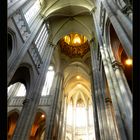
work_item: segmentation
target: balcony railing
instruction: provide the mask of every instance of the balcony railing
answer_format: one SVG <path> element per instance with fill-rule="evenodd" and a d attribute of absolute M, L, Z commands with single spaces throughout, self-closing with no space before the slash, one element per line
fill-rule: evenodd
<path fill-rule="evenodd" d="M 8 104 L 8 106 L 22 106 L 23 104 L 23 100 L 24 102 L 25 97 L 13 97 Z"/>
<path fill-rule="evenodd" d="M 23 106 L 23 103 L 25 99 L 25 97 L 12 97 L 8 104 L 9 108 L 11 106 L 19 106 L 19 107 Z M 49 100 L 50 97 L 48 96 L 44 96 L 46 97 L 41 97 L 39 102 L 39 106 L 46 106 L 50 105 Z"/>
<path fill-rule="evenodd" d="M 23 13 L 21 10 L 18 10 L 13 17 L 13 20 L 17 29 L 18 29 L 18 31 L 24 43 L 29 37 L 31 32 L 30 31 L 29 26 L 28 28 L 28 23 L 27 23 Z"/>

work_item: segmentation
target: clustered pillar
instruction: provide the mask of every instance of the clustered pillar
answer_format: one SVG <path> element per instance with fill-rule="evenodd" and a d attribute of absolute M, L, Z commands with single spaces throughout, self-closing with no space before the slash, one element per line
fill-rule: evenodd
<path fill-rule="evenodd" d="M 93 79 L 94 85 L 93 89 L 94 93 L 92 93 L 96 95 L 95 96 L 94 102 L 96 99 L 97 116 L 98 114 L 97 120 L 98 118 L 99 125 L 100 139 L 103 140 L 111 140 L 112 138 L 117 140 L 117 138 L 116 133 L 114 137 L 113 135 L 115 134 L 113 133 L 109 133 L 112 131 L 110 130 L 111 128 L 115 133 L 115 126 L 113 121 L 113 117 L 110 121 L 109 119 L 107 109 L 105 103 L 105 93 L 103 87 L 103 79 L 101 79 L 101 73 L 99 71 L 99 64 L 96 62 L 98 61 L 97 58 L 97 48 L 95 45 L 94 47 L 92 43 L 91 50 L 92 67 L 93 75 Z M 112 127 L 110 128 L 109 124 L 109 122 L 111 123 Z M 94 105 L 93 107 L 95 108 Z"/>
<path fill-rule="evenodd" d="M 54 80 L 54 82 L 50 91 L 51 97 L 52 95 L 52 100 L 50 101 L 52 101 L 51 105 L 49 109 L 49 112 L 47 120 L 46 136 L 45 136 L 46 138 L 44 139 L 51 140 L 53 139 L 53 135 L 52 134 L 55 124 L 54 125 L 56 115 L 57 107 L 58 100 L 59 96 L 62 86 L 63 74 L 61 72 L 57 72 L 55 75 Z"/>
<path fill-rule="evenodd" d="M 29 138 L 31 129 L 35 115 L 36 115 L 36 110 L 38 106 L 40 100 L 42 87 L 43 87 L 45 80 L 46 71 L 47 71 L 49 66 L 52 55 L 54 48 L 55 47 L 51 44 L 48 44 L 47 48 L 46 49 L 46 54 L 47 52 L 46 58 L 41 68 L 41 72 L 38 76 L 36 80 L 33 84 L 32 86 L 34 87 L 33 91 L 31 93 L 27 93 L 26 99 L 25 99 L 23 103 L 23 107 L 18 121 L 13 135 L 12 140 L 27 140 Z"/>
<path fill-rule="evenodd" d="M 124 48 L 124 49 L 129 57 L 132 57 L 132 24 L 131 22 L 120 10 L 113 2 L 114 1 L 109 0 L 106 0 L 102 1 L 104 7 L 111 22 L 118 36 L 118 37 Z"/>
<path fill-rule="evenodd" d="M 109 88 L 110 93 L 114 111 L 115 116 L 114 123 L 117 126 L 113 125 L 114 133 L 116 130 L 116 133 L 110 137 L 111 138 L 116 139 L 127 140 L 131 140 L 132 138 L 132 103 L 131 94 L 127 92 L 128 90 L 128 88 L 126 86 L 118 84 L 122 81 L 116 75 L 120 74 L 119 71 L 115 72 L 113 68 L 112 64 L 107 47 L 103 39 L 100 28 L 97 22 L 96 16 L 96 12 L 95 11 L 93 12 L 92 10 L 93 19 L 95 24 L 95 28 L 99 44 L 99 48 L 101 55 L 107 81 Z M 118 29 L 120 29 L 119 27 L 120 25 L 117 20 L 113 18 L 115 18 L 111 11 L 110 12 L 111 16 L 108 16 L 114 19 L 112 20 L 110 19 L 119 37 L 120 33 L 122 35 L 124 31 L 123 32 Z M 130 41 L 125 40 L 123 35 L 123 38 L 120 39 L 122 40 L 124 39 L 127 43 L 127 44 L 123 43 L 125 44 L 121 43 L 124 45 L 124 49 L 125 49 L 129 56 L 131 56 L 132 48 Z M 104 4 L 106 8 L 106 10 L 108 5 L 106 2 L 102 4 Z M 127 103 L 123 100 L 126 99 L 127 101 Z M 127 45 L 128 43 L 130 45 Z M 92 47 L 94 46 L 95 48 L 94 44 Z M 126 33 L 125 36 L 126 38 Z M 106 102 L 108 102 L 107 100 Z M 115 22 L 116 21 L 116 24 Z M 95 72 L 94 73 L 95 75 Z M 102 137 L 101 138 L 102 140 Z"/>

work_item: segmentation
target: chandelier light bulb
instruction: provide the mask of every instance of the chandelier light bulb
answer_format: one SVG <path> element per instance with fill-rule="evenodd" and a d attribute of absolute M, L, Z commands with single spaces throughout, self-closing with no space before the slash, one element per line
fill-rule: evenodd
<path fill-rule="evenodd" d="M 78 75 L 75 77 L 78 79 L 80 79 L 80 76 Z"/>
<path fill-rule="evenodd" d="M 42 113 L 41 118 L 44 118 L 46 116 L 43 114 Z"/>
<path fill-rule="evenodd" d="M 125 64 L 129 66 L 132 65 L 132 59 L 127 59 L 125 62 Z"/>

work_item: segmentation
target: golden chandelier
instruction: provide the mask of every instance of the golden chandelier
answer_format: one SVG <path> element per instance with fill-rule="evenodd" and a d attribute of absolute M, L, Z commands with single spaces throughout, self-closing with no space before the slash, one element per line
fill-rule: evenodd
<path fill-rule="evenodd" d="M 71 34 L 64 36 L 64 42 L 65 42 L 69 45 L 74 46 L 78 46 L 84 44 L 87 40 L 87 39 L 84 35 L 76 34 L 78 33 L 74 34 L 76 33 L 71 33 Z"/>

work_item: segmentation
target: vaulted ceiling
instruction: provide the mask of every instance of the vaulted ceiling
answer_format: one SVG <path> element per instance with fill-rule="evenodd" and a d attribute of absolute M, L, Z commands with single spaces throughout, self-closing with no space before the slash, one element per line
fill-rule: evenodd
<path fill-rule="evenodd" d="M 93 1 L 91 0 L 45 0 L 40 2 L 43 4 L 44 8 L 44 9 L 41 14 L 42 14 L 42 16 L 46 18 L 50 25 L 50 29 L 52 33 L 52 37 L 51 37 L 54 44 L 57 44 L 58 41 L 66 35 L 72 33 L 78 33 L 86 36 L 88 40 L 91 40 L 94 34 L 94 25 L 92 16 L 90 13 L 91 10 L 95 8 L 95 5 Z"/>
<path fill-rule="evenodd" d="M 64 73 L 64 93 L 67 97 L 67 100 L 69 104 L 71 101 L 75 104 L 79 102 L 79 100 L 83 100 L 81 101 L 83 102 L 85 106 L 90 103 L 91 103 L 91 91 L 90 86 L 91 88 L 90 82 L 90 78 L 89 73 L 90 71 L 84 63 L 80 62 L 76 61 L 78 62 L 73 62 L 71 63 L 65 68 Z"/>
<path fill-rule="evenodd" d="M 72 34 L 74 33 L 67 35 L 63 38 L 61 40 L 60 38 L 59 45 L 61 49 L 61 53 L 63 53 L 71 58 L 77 57 L 81 57 L 82 58 L 90 49 L 89 44 L 85 36 L 77 34 Z"/>
<path fill-rule="evenodd" d="M 89 75 L 90 71 L 89 62 L 90 64 L 89 42 L 95 36 L 94 33 L 95 32 L 93 19 L 92 15 L 90 11 L 95 8 L 94 0 L 43 0 L 45 1 L 41 0 L 40 1 L 44 7 L 44 9 L 41 14 L 49 24 L 50 29 L 51 33 L 50 41 L 52 41 L 54 45 L 55 44 L 59 44 L 57 45 L 60 46 L 61 50 L 61 59 L 62 59 L 67 63 L 64 65 L 67 65 L 64 70 L 64 94 L 66 94 L 68 98 L 67 98 L 69 103 L 72 99 L 75 103 L 77 102 L 81 102 L 83 101 L 86 105 L 89 100 L 91 101 L 90 81 L 90 77 Z M 79 45 L 76 45 L 68 44 L 64 39 L 65 36 L 71 36 L 71 34 L 76 34 L 84 36 L 87 38 L 87 41 Z M 79 74 L 80 78 L 76 78 Z"/>

